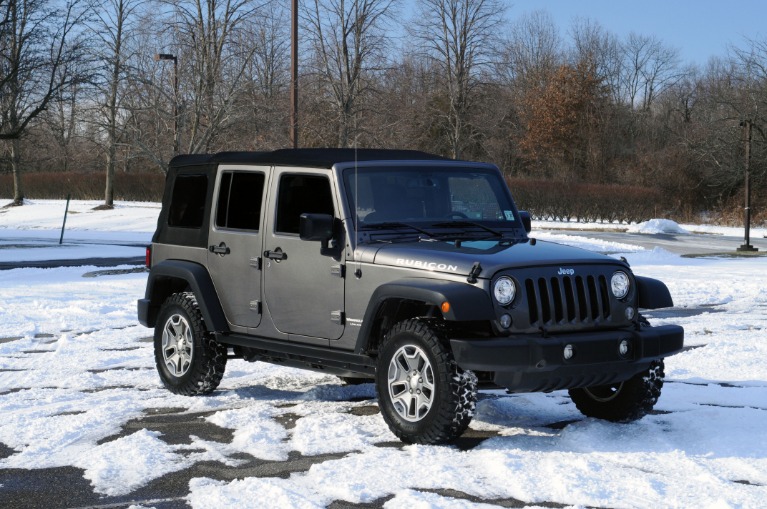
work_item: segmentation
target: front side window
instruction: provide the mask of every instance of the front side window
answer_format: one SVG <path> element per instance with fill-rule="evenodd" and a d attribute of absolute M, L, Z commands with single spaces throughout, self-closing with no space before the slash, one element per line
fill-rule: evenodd
<path fill-rule="evenodd" d="M 329 180 L 325 176 L 294 174 L 285 174 L 280 178 L 275 231 L 279 233 L 299 234 L 300 216 L 304 213 L 319 213 L 333 215 L 334 211 L 331 189 Z"/>
<path fill-rule="evenodd" d="M 265 174 L 258 172 L 239 172 L 227 171 L 222 174 L 219 189 L 218 203 L 215 223 L 217 227 L 223 228 L 255 231 L 259 230 L 265 178 Z"/>
<path fill-rule="evenodd" d="M 175 180 L 169 209 L 168 220 L 168 225 L 172 227 L 189 228 L 201 228 L 204 219 L 208 180 L 206 175 L 178 175 Z"/>

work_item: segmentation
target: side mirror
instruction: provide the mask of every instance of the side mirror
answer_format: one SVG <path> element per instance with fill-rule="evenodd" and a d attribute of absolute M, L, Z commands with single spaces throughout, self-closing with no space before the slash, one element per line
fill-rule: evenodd
<path fill-rule="evenodd" d="M 326 214 L 308 213 L 304 213 L 300 215 L 299 235 L 301 240 L 310 241 L 321 241 L 324 248 L 333 237 L 334 231 L 334 219 L 332 215 Z"/>
<path fill-rule="evenodd" d="M 519 214 L 524 228 L 526 232 L 526 233 L 530 233 L 532 228 L 531 225 L 531 216 L 529 212 L 527 211 L 519 211 Z"/>

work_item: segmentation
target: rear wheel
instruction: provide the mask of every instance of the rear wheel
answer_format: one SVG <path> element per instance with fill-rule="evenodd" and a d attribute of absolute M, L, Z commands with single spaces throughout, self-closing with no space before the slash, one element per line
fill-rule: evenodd
<path fill-rule="evenodd" d="M 470 371 L 463 371 L 458 367 L 446 342 L 428 322 L 412 318 L 396 324 L 387 335 L 383 346 L 380 351 L 376 373 L 376 389 L 382 414 L 391 431 L 404 442 L 411 443 L 433 444 L 449 442 L 461 435 L 469 425 L 475 409 L 477 388 L 477 377 Z"/>
<path fill-rule="evenodd" d="M 641 418 L 653 409 L 660 396 L 664 378 L 664 364 L 662 359 L 651 363 L 648 369 L 623 382 L 584 388 L 570 389 L 569 394 L 579 411 L 587 416 L 618 422 L 628 422 Z"/>
<path fill-rule="evenodd" d="M 190 395 L 208 394 L 217 388 L 224 374 L 227 357 L 227 349 L 218 343 L 205 328 L 199 306 L 193 293 L 185 292 L 171 295 L 165 302 L 160 311 L 154 336 L 155 359 L 159 375 L 165 387 L 175 394 Z"/>

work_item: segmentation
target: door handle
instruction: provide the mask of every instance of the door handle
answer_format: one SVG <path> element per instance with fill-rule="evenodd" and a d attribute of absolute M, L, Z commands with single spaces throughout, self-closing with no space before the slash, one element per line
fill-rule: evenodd
<path fill-rule="evenodd" d="M 215 254 L 222 256 L 230 254 L 230 248 L 223 242 L 222 242 L 217 246 L 213 245 L 209 246 L 209 251 Z"/>
<path fill-rule="evenodd" d="M 287 260 L 287 254 L 285 253 L 278 246 L 274 251 L 268 250 L 264 252 L 264 256 L 272 260 L 278 261 Z"/>

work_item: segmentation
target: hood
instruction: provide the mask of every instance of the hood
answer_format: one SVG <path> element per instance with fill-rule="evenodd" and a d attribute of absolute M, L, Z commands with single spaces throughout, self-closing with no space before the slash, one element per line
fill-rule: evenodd
<path fill-rule="evenodd" d="M 480 262 L 482 269 L 479 277 L 488 278 L 500 270 L 545 265 L 610 264 L 625 266 L 623 262 L 610 257 L 573 247 L 543 241 L 525 240 L 515 243 L 492 241 L 480 241 L 462 242 L 459 248 L 453 242 L 437 242 L 427 241 L 366 246 L 363 260 L 382 265 L 413 268 L 437 272 L 468 275 L 476 262 Z"/>

